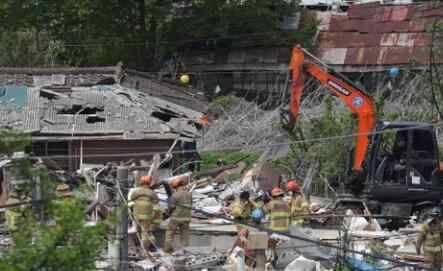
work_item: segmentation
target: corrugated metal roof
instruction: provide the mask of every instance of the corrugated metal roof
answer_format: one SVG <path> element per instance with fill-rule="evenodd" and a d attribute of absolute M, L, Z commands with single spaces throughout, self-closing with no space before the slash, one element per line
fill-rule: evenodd
<path fill-rule="evenodd" d="M 46 92 L 45 88 L 36 87 L 27 89 L 27 98 L 22 114 L 18 112 L 7 113 L 3 109 L 7 107 L 0 107 L 0 127 L 13 127 L 30 131 L 38 132 L 39 135 L 52 134 L 81 135 L 90 134 L 124 134 L 129 132 L 158 134 L 171 133 L 193 137 L 199 136 L 199 132 L 193 124 L 202 114 L 184 107 L 150 96 L 138 91 L 116 85 L 105 86 L 108 90 L 103 90 L 104 86 L 82 87 L 72 88 L 69 96 L 50 90 Z"/>
<path fill-rule="evenodd" d="M 347 53 L 348 48 L 324 48 L 319 51 L 319 57 L 322 59 L 328 59 L 328 63 L 333 64 L 344 64 Z"/>
<path fill-rule="evenodd" d="M 417 64 L 427 64 L 429 60 L 429 48 L 431 41 L 431 35 L 430 30 L 435 20 L 443 20 L 443 5 L 441 4 L 435 7 L 428 3 L 394 6 L 383 5 L 374 3 L 369 5 L 351 5 L 346 16 L 331 16 L 329 29 L 321 31 L 318 37 L 318 48 L 321 59 L 327 63 L 339 65 L 342 61 L 343 65 L 364 66 L 384 66 L 408 64 L 415 60 Z M 441 58 L 436 61 L 441 62 Z"/>
<path fill-rule="evenodd" d="M 381 40 L 380 45 L 383 46 L 395 46 L 410 47 L 414 46 L 414 42 L 415 40 L 416 34 L 408 33 L 391 33 L 387 34 L 383 34 Z"/>

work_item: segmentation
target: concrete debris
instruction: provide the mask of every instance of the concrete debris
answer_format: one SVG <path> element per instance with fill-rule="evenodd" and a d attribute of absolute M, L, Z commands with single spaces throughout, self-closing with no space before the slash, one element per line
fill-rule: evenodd
<path fill-rule="evenodd" d="M 367 220 L 365 218 L 356 216 L 357 217 L 352 217 L 349 221 L 348 229 L 352 231 L 361 231 L 365 229 L 369 224 Z"/>
<path fill-rule="evenodd" d="M 200 194 L 207 194 L 215 191 L 214 186 L 210 185 L 207 185 L 206 187 L 198 189 L 194 189 L 193 192 Z"/>
<path fill-rule="evenodd" d="M 228 259 L 228 262 L 226 270 L 229 271 L 246 271 L 245 264 L 245 252 L 242 248 L 238 247 L 236 247 L 230 255 Z"/>
<path fill-rule="evenodd" d="M 298 253 L 303 255 L 308 258 L 316 260 L 327 261 L 332 260 L 335 256 L 336 251 L 330 248 L 326 247 L 318 247 L 313 245 L 312 242 L 305 241 L 302 239 L 308 240 L 312 240 L 316 242 L 320 242 L 319 234 L 313 232 L 308 228 L 301 227 L 295 226 L 290 226 L 290 233 L 291 235 L 300 237 L 300 239 L 292 239 L 280 247 L 283 249 L 286 247 L 292 247 Z"/>
<path fill-rule="evenodd" d="M 197 202 L 195 205 L 195 208 L 211 214 L 217 214 L 221 212 L 222 206 L 216 199 L 211 197 L 212 198 L 206 198 Z"/>
<path fill-rule="evenodd" d="M 316 262 L 308 259 L 302 256 L 299 256 L 284 269 L 284 271 L 322 271 L 321 266 L 319 262 Z"/>
<path fill-rule="evenodd" d="M 250 170 L 242 160 L 235 166 L 222 166 L 204 173 L 185 172 L 173 175 L 171 171 L 161 171 L 164 158 L 155 155 L 152 162 L 146 161 L 140 164 L 128 163 L 134 167 L 128 178 L 132 190 L 139 177 L 150 173 L 156 177 L 153 187 L 159 199 L 160 208 L 164 216 L 162 222 L 154 233 L 158 249 L 156 253 L 144 254 L 137 240 L 137 225 L 131 220 L 128 231 L 131 256 L 129 270 L 154 270 L 158 271 L 205 270 L 247 271 L 252 270 L 318 271 L 328 270 L 334 267 L 338 258 L 345 260 L 352 268 L 360 270 L 378 270 L 395 267 L 386 261 L 371 261 L 359 253 L 349 253 L 341 255 L 340 248 L 346 247 L 354 251 L 369 254 L 379 253 L 414 263 L 423 263 L 423 256 L 416 254 L 415 241 L 421 225 L 414 222 L 407 227 L 394 231 L 381 227 L 376 219 L 367 214 L 368 211 L 359 212 L 353 209 L 344 209 L 345 213 L 339 214 L 330 208 L 332 200 L 313 196 L 309 198 L 310 207 L 302 225 L 291 225 L 288 230 L 290 235 L 268 232 L 270 217 L 268 213 L 256 224 L 252 224 L 249 217 L 244 220 L 249 226 L 242 226 L 231 215 L 230 207 L 243 191 L 249 192 L 249 200 L 254 203 L 252 208 L 262 207 L 266 200 L 268 190 L 262 188 L 274 184 L 269 181 L 275 172 L 268 169 L 265 163 L 257 163 Z M 106 217 L 117 206 L 116 179 L 115 165 L 111 163 L 104 164 L 84 164 L 78 173 L 92 192 L 82 192 L 82 196 L 88 204 L 88 225 L 94 225 L 102 217 Z M 171 185 L 174 180 L 190 178 L 191 182 L 186 186 L 192 191 L 193 199 L 192 205 L 193 211 L 190 226 L 190 242 L 171 255 L 162 252 L 164 233 L 170 221 L 168 214 L 168 204 L 171 193 Z M 107 255 L 111 260 L 96 263 L 98 268 L 109 268 L 120 253 L 117 245 L 109 241 Z M 65 172 L 58 170 L 50 170 L 60 183 L 79 184 L 78 176 L 68 176 Z M 0 234 L 0 252 L 12 245 L 12 239 L 6 234 Z M 327 221 L 332 215 L 338 222 L 338 227 L 328 227 Z M 4 159 L 0 161 L 0 169 L 8 166 L 12 161 Z M 243 236 L 242 229 L 248 229 L 248 236 Z M 281 175 L 280 181 L 285 181 L 285 176 Z M 391 270 L 407 271 L 407 268 Z"/>

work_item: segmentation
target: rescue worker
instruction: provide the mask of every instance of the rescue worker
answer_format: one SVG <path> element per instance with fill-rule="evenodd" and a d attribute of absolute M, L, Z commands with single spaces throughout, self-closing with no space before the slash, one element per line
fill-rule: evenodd
<path fill-rule="evenodd" d="M 423 246 L 424 253 L 425 259 L 425 263 L 433 270 L 440 270 L 442 266 L 442 253 L 441 244 L 442 246 L 441 237 L 441 233 L 443 229 L 442 224 L 441 217 L 441 210 L 436 207 L 431 210 L 431 218 L 424 224 L 423 224 L 418 237 L 416 245 L 417 254 L 421 254 L 421 247 Z"/>
<path fill-rule="evenodd" d="M 192 200 L 192 193 L 187 190 L 187 186 L 190 180 L 190 176 L 180 176 L 171 181 L 171 187 L 176 190 L 168 200 L 168 208 L 170 215 L 170 220 L 166 231 L 165 240 L 164 251 L 168 253 L 172 253 L 174 251 L 173 246 L 177 229 L 180 233 L 180 237 L 181 245 L 184 247 L 188 246 L 189 240 L 189 225 L 191 220 Z"/>
<path fill-rule="evenodd" d="M 153 177 L 146 175 L 139 178 L 139 186 L 130 190 L 128 196 L 129 206 L 133 208 L 133 216 L 137 225 L 137 232 L 141 237 L 142 247 L 147 251 L 151 251 L 155 250 L 155 238 L 153 234 L 156 224 L 159 224 L 159 218 L 156 210 L 160 208 L 155 206 L 159 205 L 159 199 L 156 193 L 151 189 L 151 185 L 153 182 Z"/>
<path fill-rule="evenodd" d="M 68 184 L 61 184 L 56 187 L 56 196 L 58 197 L 58 201 L 59 200 L 66 198 L 71 198 L 73 195 Z"/>
<path fill-rule="evenodd" d="M 6 223 L 8 230 L 12 233 L 20 229 L 20 225 L 27 216 L 30 215 L 29 211 L 31 210 L 30 205 L 22 205 L 20 204 L 6 209 L 5 214 Z M 8 194 L 8 198 L 6 202 L 6 205 L 18 204 L 22 202 L 26 202 L 32 200 L 28 189 L 27 184 L 19 183 L 21 184 L 13 184 Z"/>
<path fill-rule="evenodd" d="M 23 211 L 22 206 L 13 206 L 15 207 L 10 207 L 6 209 L 5 214 L 6 223 L 8 230 L 12 233 L 18 230 L 19 225 L 20 221 L 23 216 Z M 22 201 L 21 200 L 17 192 L 11 192 L 8 196 L 8 201 L 7 199 L 6 205 L 10 205 L 19 203 Z"/>
<path fill-rule="evenodd" d="M 254 208 L 254 204 L 251 202 L 250 197 L 250 193 L 247 191 L 242 191 L 240 194 L 239 198 L 235 199 L 231 206 L 230 207 L 231 214 L 235 220 L 239 222 L 239 224 L 237 224 L 237 229 L 239 232 L 243 225 L 250 221 L 252 211 Z"/>
<path fill-rule="evenodd" d="M 270 224 L 269 226 L 270 230 L 277 232 L 288 232 L 289 228 L 289 220 L 290 216 L 289 212 L 290 212 L 288 203 L 283 200 L 284 193 L 279 187 L 275 187 L 271 192 L 272 200 L 263 207 L 264 212 L 269 214 L 270 218 Z"/>
<path fill-rule="evenodd" d="M 291 225 L 303 225 L 303 224 L 305 220 L 302 216 L 308 214 L 309 214 L 309 204 L 301 193 L 299 184 L 296 180 L 292 180 L 287 183 L 287 191 L 291 192 L 292 194 L 289 203 L 291 219 Z"/>
<path fill-rule="evenodd" d="M 265 213 L 269 214 L 269 229 L 277 234 L 277 235 L 273 234 L 270 235 L 268 243 L 268 246 L 272 254 L 271 258 L 274 263 L 277 261 L 277 245 L 280 239 L 278 233 L 288 233 L 289 229 L 290 211 L 288 203 L 283 200 L 284 194 L 280 187 L 276 187 L 272 189 L 271 194 L 272 200 L 262 207 Z"/>

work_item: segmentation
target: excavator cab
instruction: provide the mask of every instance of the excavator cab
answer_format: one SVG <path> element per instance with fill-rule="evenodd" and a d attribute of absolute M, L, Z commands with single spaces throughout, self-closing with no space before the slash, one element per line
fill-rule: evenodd
<path fill-rule="evenodd" d="M 295 46 L 292 51 L 290 66 L 292 76 L 291 91 L 289 106 L 289 114 L 281 115 L 286 127 L 293 128 L 299 114 L 305 79 L 310 76 L 315 79 L 327 90 L 333 95 L 337 97 L 350 109 L 357 119 L 357 134 L 355 138 L 355 149 L 352 154 L 353 161 L 348 180 L 343 185 L 344 200 L 338 200 L 336 204 L 349 205 L 348 203 L 371 203 L 369 209 L 387 209 L 371 212 L 408 217 L 416 211 L 421 213 L 430 206 L 436 206 L 443 197 L 443 170 L 440 166 L 438 146 L 434 126 L 430 124 L 414 122 L 384 122 L 376 123 L 375 104 L 372 96 L 340 74 L 336 74 L 332 69 L 300 46 Z M 305 61 L 306 56 L 311 58 Z"/>
<path fill-rule="evenodd" d="M 369 199 L 380 203 L 386 210 L 380 212 L 387 215 L 397 215 L 408 216 L 415 211 L 419 212 L 428 206 L 433 206 L 439 202 L 443 195 L 443 172 L 440 168 L 439 153 L 437 139 L 433 125 L 415 122 L 384 122 L 377 125 L 376 132 L 371 138 L 372 143 L 369 151 L 367 189 L 366 194 Z"/>

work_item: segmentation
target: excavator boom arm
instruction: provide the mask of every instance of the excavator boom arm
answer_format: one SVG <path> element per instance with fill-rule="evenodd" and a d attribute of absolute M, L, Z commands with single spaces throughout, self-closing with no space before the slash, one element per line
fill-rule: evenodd
<path fill-rule="evenodd" d="M 329 73 L 317 65 L 312 63 L 305 63 L 304 58 L 304 51 L 296 46 L 293 50 L 290 66 L 292 73 L 292 83 L 290 107 L 291 122 L 295 122 L 299 113 L 301 97 L 303 92 L 305 75 L 309 75 L 315 78 L 335 96 L 339 97 L 351 110 L 356 116 L 358 120 L 358 134 L 356 137 L 356 143 L 354 160 L 353 165 L 353 170 L 358 171 L 362 171 L 362 165 L 366 156 L 369 145 L 369 135 L 373 130 L 375 126 L 375 106 L 372 97 L 368 95 L 359 89 Z"/>

